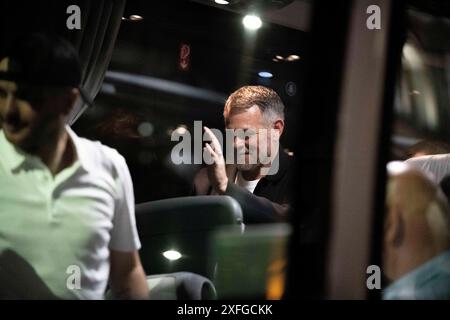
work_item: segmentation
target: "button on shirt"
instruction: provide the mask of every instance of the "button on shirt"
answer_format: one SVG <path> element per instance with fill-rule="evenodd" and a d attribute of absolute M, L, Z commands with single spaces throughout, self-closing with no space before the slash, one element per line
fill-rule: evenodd
<path fill-rule="evenodd" d="M 125 159 L 116 151 L 99 143 L 78 137 L 70 128 L 65 127 L 75 148 L 76 160 L 72 165 L 54 176 L 39 158 L 24 153 L 14 147 L 6 138 L 2 129 L 0 132 L 0 282 L 10 281 L 9 286 L 0 285 L 0 294 L 12 297 L 43 297 L 51 293 L 54 297 L 68 299 L 102 299 L 109 275 L 109 249 L 121 251 L 133 251 L 141 248 L 135 223 L 133 186 Z"/>

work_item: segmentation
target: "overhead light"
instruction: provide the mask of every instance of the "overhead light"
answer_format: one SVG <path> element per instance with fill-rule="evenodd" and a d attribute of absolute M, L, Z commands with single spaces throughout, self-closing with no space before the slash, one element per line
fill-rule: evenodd
<path fill-rule="evenodd" d="M 130 15 L 129 19 L 133 21 L 138 21 L 143 20 L 143 17 L 139 15 Z"/>
<path fill-rule="evenodd" d="M 139 133 L 142 137 L 149 137 L 153 134 L 154 130 L 154 127 L 152 123 L 148 122 L 142 122 L 138 127 L 137 129 Z"/>
<path fill-rule="evenodd" d="M 223 0 L 215 0 L 216 5 L 217 4 L 224 5 L 228 5 L 229 3 L 229 1 Z"/>
<path fill-rule="evenodd" d="M 130 15 L 128 18 L 122 17 L 122 20 L 137 22 L 143 20 L 143 17 L 139 15 Z"/>
<path fill-rule="evenodd" d="M 280 62 L 279 61 L 277 58 L 273 58 L 272 61 L 276 62 Z"/>
<path fill-rule="evenodd" d="M 284 57 L 280 55 L 276 55 L 275 58 L 279 60 L 284 60 Z"/>
<path fill-rule="evenodd" d="M 250 30 L 255 30 L 259 29 L 262 25 L 262 21 L 261 20 L 258 16 L 254 15 L 246 15 L 243 19 L 243 23 L 245 27 L 246 28 Z"/>
<path fill-rule="evenodd" d="M 163 252 L 163 256 L 167 259 L 171 261 L 175 261 L 181 258 L 182 257 L 181 253 L 175 250 L 170 250 Z"/>
<path fill-rule="evenodd" d="M 288 61 L 295 61 L 300 59 L 300 56 L 296 55 L 290 55 L 285 59 Z"/>
<path fill-rule="evenodd" d="M 258 73 L 258 76 L 264 78 L 272 78 L 273 76 L 273 74 L 267 71 L 262 71 Z"/>
<path fill-rule="evenodd" d="M 294 152 L 288 149 L 284 149 L 285 153 L 286 153 L 290 156 L 294 156 Z"/>
<path fill-rule="evenodd" d="M 187 133 L 188 131 L 186 126 L 184 125 L 179 125 L 175 130 L 175 132 L 179 135 L 183 135 Z"/>

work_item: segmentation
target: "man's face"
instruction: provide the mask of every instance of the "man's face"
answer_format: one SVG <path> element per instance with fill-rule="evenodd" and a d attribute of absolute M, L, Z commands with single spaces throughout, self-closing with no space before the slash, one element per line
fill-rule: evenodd
<path fill-rule="evenodd" d="M 10 81 L 0 80 L 0 124 L 8 141 L 18 147 L 25 151 L 32 152 L 44 144 L 50 141 L 49 136 L 53 135 L 63 120 L 67 110 L 64 110 L 64 104 L 68 103 L 68 100 L 64 98 L 63 90 L 44 86 L 32 86 L 20 84 Z M 0 64 L 0 71 L 7 71 L 7 64 L 3 60 Z"/>
<path fill-rule="evenodd" d="M 263 116 L 259 107 L 255 105 L 253 107 L 236 112 L 230 114 L 226 125 L 226 130 L 233 130 L 235 135 L 233 141 L 233 145 L 235 153 L 235 162 L 239 171 L 249 171 L 261 166 L 261 154 L 263 154 L 270 158 L 272 153 L 271 142 L 273 138 L 272 124 L 268 123 Z"/>

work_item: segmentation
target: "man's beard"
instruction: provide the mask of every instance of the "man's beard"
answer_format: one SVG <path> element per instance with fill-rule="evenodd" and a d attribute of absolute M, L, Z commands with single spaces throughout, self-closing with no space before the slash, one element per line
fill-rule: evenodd
<path fill-rule="evenodd" d="M 56 143 L 58 135 L 60 129 L 58 125 L 54 122 L 41 122 L 38 124 L 34 124 L 27 138 L 23 140 L 18 143 L 17 147 L 26 152 L 30 154 L 35 154 L 44 147 L 48 147 Z"/>
<path fill-rule="evenodd" d="M 261 165 L 259 164 L 237 164 L 236 167 L 239 171 L 252 171 L 257 169 L 261 167 Z"/>

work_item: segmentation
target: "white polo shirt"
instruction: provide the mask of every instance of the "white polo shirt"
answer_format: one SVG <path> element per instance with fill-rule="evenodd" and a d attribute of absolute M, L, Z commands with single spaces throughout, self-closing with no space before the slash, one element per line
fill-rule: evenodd
<path fill-rule="evenodd" d="M 3 130 L 0 130 L 0 294 L 2 294 L 2 280 L 10 282 L 16 292 L 22 293 L 25 297 L 42 297 L 49 291 L 59 298 L 70 299 L 102 299 L 109 275 L 109 249 L 121 251 L 133 251 L 139 249 L 140 245 L 135 222 L 134 199 L 132 181 L 124 158 L 115 150 L 96 142 L 78 137 L 70 128 L 66 127 L 76 151 L 76 160 L 74 164 L 54 176 L 38 157 L 25 154 L 16 148 L 6 139 Z"/>

